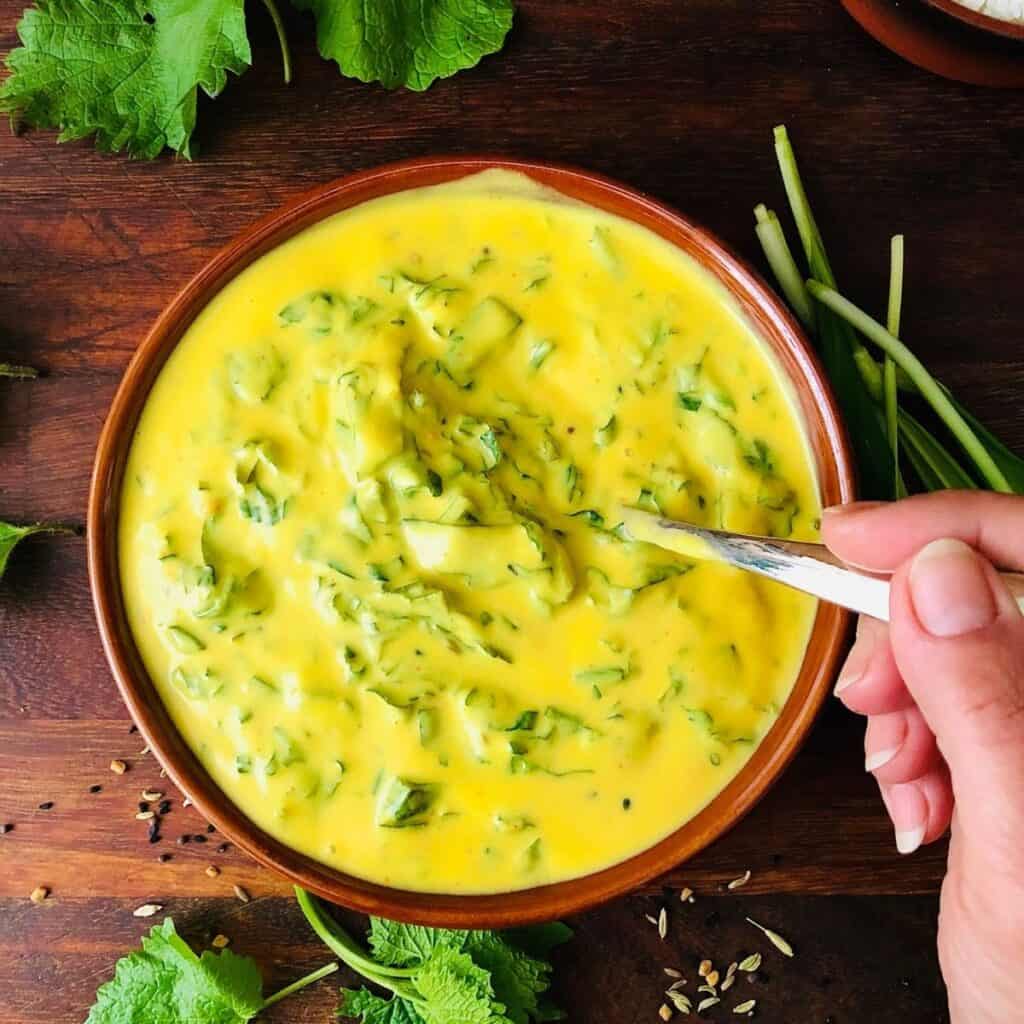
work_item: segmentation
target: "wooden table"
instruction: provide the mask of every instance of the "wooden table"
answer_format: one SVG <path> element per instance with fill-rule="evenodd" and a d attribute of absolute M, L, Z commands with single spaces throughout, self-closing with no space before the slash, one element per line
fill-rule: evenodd
<path fill-rule="evenodd" d="M 751 208 L 758 201 L 785 208 L 770 146 L 773 123 L 788 122 L 843 285 L 871 308 L 882 309 L 890 233 L 906 232 L 909 266 L 905 329 L 919 352 L 1009 439 L 1024 442 L 1018 402 L 1024 380 L 1019 311 L 1024 214 L 1019 171 L 1024 154 L 1024 106 L 1019 95 L 984 91 L 928 77 L 879 48 L 833 3 L 820 0 L 523 0 L 506 52 L 422 95 L 392 93 L 343 79 L 315 54 L 308 18 L 288 12 L 297 68 L 291 88 L 282 86 L 273 37 L 261 8 L 250 4 L 256 66 L 214 103 L 200 102 L 198 161 L 143 164 L 96 154 L 85 143 L 57 147 L 51 134 L 0 135 L 0 354 L 44 369 L 43 379 L 0 389 L 0 514 L 10 520 L 82 520 L 94 443 L 123 368 L 156 313 L 217 248 L 252 220 L 309 186 L 383 161 L 436 152 L 497 152 L 574 163 L 617 177 L 684 210 L 756 261 Z M 0 839 L 0 1024 L 80 1022 L 99 982 L 148 925 L 130 912 L 145 901 L 160 902 L 194 941 L 221 930 L 260 961 L 273 985 L 324 959 L 279 878 L 215 844 L 177 846 L 174 837 L 204 826 L 174 793 L 161 844 L 151 846 L 134 814 L 142 788 L 166 788 L 127 719 L 103 659 L 91 610 L 81 539 L 33 541 L 18 552 L 0 589 L 0 820 L 16 826 Z M 758 945 L 743 916 L 756 916 L 789 937 L 799 954 L 791 963 L 772 956 L 757 994 L 762 1022 L 942 1021 L 946 1014 L 933 949 L 936 898 L 945 852 L 937 847 L 900 860 L 870 780 L 861 771 L 861 726 L 836 705 L 827 710 L 806 749 L 774 792 L 734 833 L 656 886 L 574 921 L 579 935 L 559 958 L 559 995 L 574 1022 L 656 1021 L 665 966 L 692 967 L 704 955 L 726 962 Z M 268 1020 L 329 1021 L 334 988 L 324 983 L 315 992 L 283 1004 Z M 20 0 L 0 0 L 0 48 L 12 46 Z M 643 919 L 665 901 L 670 908 L 667 942 Z M 749 868 L 750 885 L 727 895 L 721 884 Z M 698 892 L 697 902 L 683 907 L 673 893 L 686 883 Z M 242 883 L 255 898 L 244 906 L 232 896 L 232 883 Z M 53 891 L 43 907 L 27 899 L 40 883 Z M 114 756 L 131 766 L 122 778 L 107 769 Z"/>

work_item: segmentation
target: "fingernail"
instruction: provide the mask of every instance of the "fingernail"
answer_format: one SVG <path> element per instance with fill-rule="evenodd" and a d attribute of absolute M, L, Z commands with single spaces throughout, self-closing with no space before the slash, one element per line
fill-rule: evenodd
<path fill-rule="evenodd" d="M 895 841 L 898 852 L 904 855 L 912 853 L 920 847 L 924 839 L 928 815 L 928 804 L 920 788 L 913 783 L 882 787 L 882 795 L 894 827 Z"/>
<path fill-rule="evenodd" d="M 968 545 L 956 539 L 940 539 L 930 543 L 917 554 L 910 568 L 909 583 L 911 598 L 918 619 L 926 631 L 936 637 L 960 636 L 991 625 L 999 612 L 981 559 Z"/>
<path fill-rule="evenodd" d="M 845 690 L 856 683 L 864 676 L 870 660 L 870 651 L 865 650 L 861 644 L 855 643 L 849 654 L 845 663 L 840 673 L 833 691 L 837 697 Z"/>
<path fill-rule="evenodd" d="M 861 512 L 876 508 L 887 503 L 879 501 L 861 501 L 831 506 L 824 509 L 822 515 L 822 519 L 835 519 L 847 515 Z"/>
<path fill-rule="evenodd" d="M 868 754 L 865 759 L 865 769 L 868 773 L 873 772 L 887 764 L 899 753 L 901 747 L 892 747 Z"/>
<path fill-rule="evenodd" d="M 924 838 L 925 830 L 923 826 L 919 826 L 907 831 L 895 830 L 895 838 L 897 850 L 901 855 L 907 855 L 916 851 L 920 846 Z"/>

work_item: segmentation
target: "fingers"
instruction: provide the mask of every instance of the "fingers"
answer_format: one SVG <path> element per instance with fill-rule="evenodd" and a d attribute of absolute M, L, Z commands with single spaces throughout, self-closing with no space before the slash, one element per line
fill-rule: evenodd
<path fill-rule="evenodd" d="M 880 784 L 893 784 L 910 782 L 926 775 L 938 767 L 942 760 L 933 734 L 917 707 L 870 717 L 865 734 L 865 770 L 874 774 Z"/>
<path fill-rule="evenodd" d="M 908 689 L 933 733 L 950 771 L 961 819 L 969 835 L 983 837 L 992 854 L 1016 851 L 1024 824 L 1024 796 L 1020 787 L 1024 772 L 1024 617 L 989 562 L 958 540 L 939 540 L 927 545 L 909 564 L 901 567 L 893 577 L 889 634 L 895 661 Z"/>
<path fill-rule="evenodd" d="M 835 693 L 850 710 L 867 715 L 881 715 L 912 707 L 914 702 L 901 677 L 892 652 L 887 625 L 877 620 L 862 616 L 858 621 L 857 638 L 836 684 Z"/>
<path fill-rule="evenodd" d="M 1020 543 L 1024 530 L 1024 504 L 1019 497 L 978 491 L 945 491 L 911 498 L 895 503 L 855 503 L 826 510 L 822 523 L 823 539 L 833 551 L 850 564 L 881 571 L 891 570 L 913 556 L 930 541 L 941 538 L 956 538 L 976 548 L 1003 569 L 1024 569 L 1024 546 Z"/>
<path fill-rule="evenodd" d="M 933 842 L 942 836 L 949 826 L 953 810 L 953 795 L 948 771 L 942 763 L 927 774 L 911 782 L 896 784 L 880 784 L 881 795 L 894 826 L 897 849 L 902 854 L 913 853 L 921 844 Z"/>

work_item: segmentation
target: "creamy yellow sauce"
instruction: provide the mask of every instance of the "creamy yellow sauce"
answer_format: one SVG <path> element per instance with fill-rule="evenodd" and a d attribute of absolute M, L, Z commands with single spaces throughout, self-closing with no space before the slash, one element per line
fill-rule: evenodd
<path fill-rule="evenodd" d="M 402 193 L 325 220 L 262 258 L 222 290 L 189 329 L 153 387 L 130 451 L 121 504 L 119 564 L 130 623 L 145 664 L 181 732 L 218 784 L 258 826 L 321 861 L 372 881 L 423 891 L 495 893 L 578 876 L 620 861 L 662 838 L 704 807 L 739 770 L 773 722 L 797 675 L 815 610 L 813 600 L 713 562 L 695 562 L 625 538 L 615 511 L 622 504 L 742 532 L 813 538 L 820 510 L 811 456 L 781 373 L 718 283 L 686 256 L 635 225 L 537 189 L 521 177 L 491 172 L 453 185 Z"/>

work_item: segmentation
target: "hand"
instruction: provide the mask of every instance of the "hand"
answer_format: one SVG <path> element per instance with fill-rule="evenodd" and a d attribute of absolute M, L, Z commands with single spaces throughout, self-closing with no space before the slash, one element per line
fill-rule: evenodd
<path fill-rule="evenodd" d="M 828 510 L 823 520 L 823 539 L 841 559 L 867 569 L 893 571 L 889 625 L 864 617 L 835 691 L 848 708 L 868 716 L 865 744 L 867 770 L 874 773 L 895 828 L 896 847 L 906 855 L 952 828 L 947 870 L 941 893 L 939 952 L 954 1024 L 1001 1024 L 1024 1019 L 1024 974 L 1016 961 L 1024 942 L 1024 617 L 993 568 L 1024 570 L 1024 498 L 976 492 L 947 492 L 913 498 L 893 504 L 864 503 Z"/>

